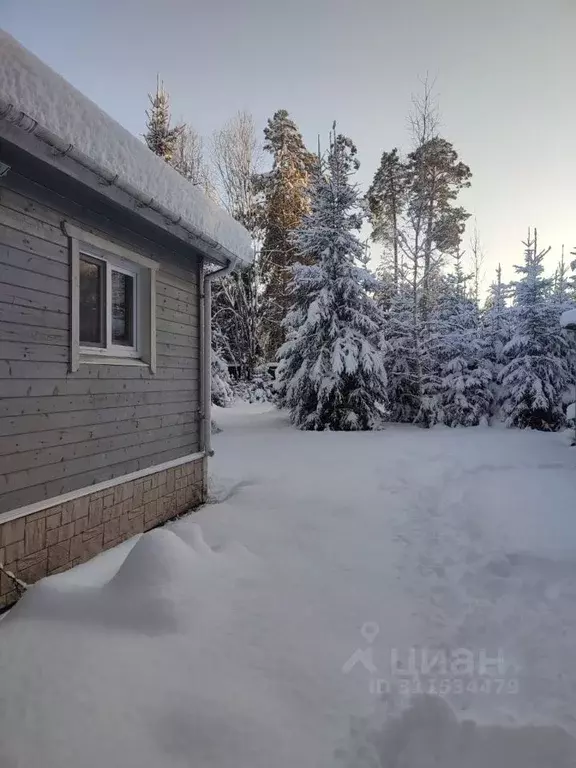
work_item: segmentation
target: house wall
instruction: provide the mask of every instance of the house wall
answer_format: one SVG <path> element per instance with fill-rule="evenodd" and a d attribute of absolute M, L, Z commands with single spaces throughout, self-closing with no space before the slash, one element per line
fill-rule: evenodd
<path fill-rule="evenodd" d="M 16 561 L 21 549 L 15 546 L 6 559 L 5 547 L 26 539 L 13 540 L 12 529 L 20 530 L 22 523 L 12 521 L 7 529 L 3 524 L 1 514 L 198 452 L 200 448 L 200 344 L 199 281 L 201 261 L 172 249 L 119 224 L 102 206 L 97 211 L 37 184 L 13 168 L 0 182 L 0 556 L 0 562 Z M 152 374 L 148 367 L 113 365 L 81 365 L 78 371 L 70 373 L 70 262 L 68 242 L 60 227 L 62 219 L 162 263 L 156 278 L 157 373 Z M 162 507 L 160 519 L 181 510 L 182 505 L 203 500 L 204 477 L 195 480 L 201 492 L 191 492 L 188 500 Z M 39 519 L 49 519 L 42 513 L 36 513 Z"/>
<path fill-rule="evenodd" d="M 132 481 L 122 482 L 113 487 L 85 495 L 16 519 L 0 524 L 0 561 L 8 571 L 26 584 L 30 584 L 47 575 L 58 573 L 86 561 L 95 555 L 118 544 L 136 534 L 144 532 L 201 503 L 205 493 L 205 459 L 200 459 Z M 0 608 L 16 601 L 19 591 L 16 582 L 5 573 L 0 573 Z"/>

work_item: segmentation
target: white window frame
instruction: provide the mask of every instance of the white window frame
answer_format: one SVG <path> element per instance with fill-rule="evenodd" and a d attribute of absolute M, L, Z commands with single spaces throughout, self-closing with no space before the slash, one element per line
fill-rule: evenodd
<path fill-rule="evenodd" d="M 148 366 L 152 373 L 156 373 L 156 274 L 159 264 L 125 248 L 63 221 L 62 227 L 69 240 L 71 287 L 71 342 L 70 369 L 76 372 L 81 364 L 134 365 Z M 105 268 L 105 297 L 104 301 L 105 323 L 105 347 L 80 345 L 80 260 L 82 255 L 103 263 Z M 111 289 L 112 271 L 128 274 L 134 279 L 133 302 L 133 323 L 134 345 L 129 347 L 112 343 L 112 332 Z"/>
<path fill-rule="evenodd" d="M 104 284 L 105 295 L 103 299 L 104 315 L 104 346 L 91 345 L 83 346 L 81 342 L 79 349 L 81 356 L 90 356 L 94 355 L 109 356 L 120 358 L 124 357 L 136 359 L 141 358 L 142 352 L 141 348 L 143 340 L 141 310 L 143 299 L 140 295 L 143 278 L 141 274 L 141 268 L 130 262 L 109 256 L 94 253 L 94 249 L 83 248 L 80 244 L 79 253 L 79 259 L 86 255 L 92 261 L 100 262 L 103 266 L 105 275 Z M 132 323 L 134 342 L 131 346 L 114 344 L 112 340 L 112 271 L 130 276 L 133 280 L 133 309 Z"/>

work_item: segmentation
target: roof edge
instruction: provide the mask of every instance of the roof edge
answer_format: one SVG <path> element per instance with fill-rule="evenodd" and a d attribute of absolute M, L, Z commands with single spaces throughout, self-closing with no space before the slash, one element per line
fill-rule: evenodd
<path fill-rule="evenodd" d="M 227 248 L 200 231 L 192 224 L 160 204 L 153 198 L 142 193 L 118 174 L 113 174 L 73 145 L 43 126 L 35 119 L 15 105 L 10 103 L 0 96 L 0 122 L 8 123 L 23 134 L 27 134 L 45 145 L 53 151 L 55 158 L 69 158 L 93 174 L 100 185 L 114 187 L 130 197 L 139 208 L 146 208 L 158 214 L 171 225 L 170 233 L 179 237 L 188 245 L 192 244 L 207 257 L 218 264 L 239 263 L 249 263 Z"/>

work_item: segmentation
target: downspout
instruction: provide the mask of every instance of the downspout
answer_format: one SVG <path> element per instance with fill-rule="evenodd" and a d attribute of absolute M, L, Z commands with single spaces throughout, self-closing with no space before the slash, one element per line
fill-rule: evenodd
<path fill-rule="evenodd" d="M 202 336 L 202 449 L 206 456 L 213 456 L 213 451 L 211 445 L 211 363 L 212 341 L 212 308 L 211 304 L 212 290 L 212 281 L 224 277 L 233 271 L 236 265 L 236 259 L 231 259 L 226 266 L 215 271 L 205 273 L 202 282 L 202 291 L 200 296 Z"/>

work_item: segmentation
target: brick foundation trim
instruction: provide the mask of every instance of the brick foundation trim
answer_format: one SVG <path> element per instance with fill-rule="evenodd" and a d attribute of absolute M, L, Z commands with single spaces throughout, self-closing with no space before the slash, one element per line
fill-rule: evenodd
<path fill-rule="evenodd" d="M 0 524 L 0 562 L 28 585 L 48 575 L 61 572 L 79 564 L 137 534 L 143 532 L 203 503 L 206 496 L 206 459 L 200 459 L 103 490 Z M 9 605 L 17 599 L 14 582 L 0 572 L 0 607 Z"/>

